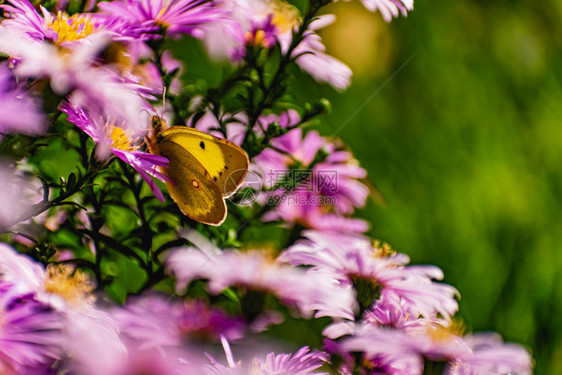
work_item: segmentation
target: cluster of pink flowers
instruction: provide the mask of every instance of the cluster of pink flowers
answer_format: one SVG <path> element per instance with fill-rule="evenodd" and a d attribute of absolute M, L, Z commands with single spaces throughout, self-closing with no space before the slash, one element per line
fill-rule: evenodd
<path fill-rule="evenodd" d="M 213 249 L 212 244 L 203 242 L 199 248 L 177 248 L 168 255 L 167 270 L 176 277 L 178 294 L 201 280 L 207 283 L 209 292 L 217 295 L 229 288 L 241 289 L 242 310 L 249 309 L 245 315 L 233 316 L 198 299 L 180 299 L 160 294 L 149 294 L 130 299 L 124 307 L 103 307 L 95 302 L 94 285 L 87 275 L 69 265 L 49 265 L 46 269 L 4 244 L 0 244 L 0 296 L 2 323 L 0 338 L 0 362 L 7 373 L 42 374 L 64 371 L 79 374 L 134 374 L 141 370 L 148 374 L 184 374 L 193 372 L 207 374 L 263 374 L 326 374 L 328 369 L 343 374 L 422 374 L 428 361 L 442 364 L 446 374 L 530 374 L 532 362 L 527 351 L 520 346 L 502 343 L 498 336 L 492 334 L 464 335 L 452 318 L 458 307 L 455 288 L 433 281 L 443 276 L 438 268 L 431 266 L 409 266 L 407 255 L 392 252 L 387 246 L 358 242 L 345 248 L 321 234 L 311 231 L 306 238 L 274 258 L 260 251 L 238 252 Z M 257 334 L 282 321 L 279 304 L 289 308 L 292 316 L 311 317 L 329 317 L 333 322 L 324 329 L 324 345 L 322 350 L 299 349 L 294 355 L 266 353 L 267 341 L 258 342 Z M 230 343 L 246 357 L 248 350 L 256 355 L 235 362 Z M 313 266 L 305 270 L 290 264 L 305 264 Z"/>
<path fill-rule="evenodd" d="M 152 375 L 195 374 L 392 374 L 405 375 L 426 374 L 433 365 L 445 374 L 531 374 L 532 360 L 528 351 L 519 345 L 503 343 L 496 334 L 466 335 L 456 320 L 458 291 L 442 281 L 444 273 L 435 266 L 410 266 L 408 257 L 368 238 L 369 223 L 352 215 L 365 206 L 371 191 L 365 182 L 366 172 L 342 143 L 301 126 L 309 119 L 304 111 L 244 108 L 232 112 L 197 97 L 188 99 L 184 106 L 198 108 L 184 117 L 186 124 L 244 146 L 251 157 L 251 171 L 261 186 L 244 186 L 254 192 L 250 207 L 257 207 L 259 225 L 277 225 L 293 233 L 287 249 L 266 249 L 233 241 L 237 248 L 216 248 L 212 233 L 231 239 L 254 218 L 224 232 L 207 232 L 194 224 L 171 242 L 193 245 L 125 253 L 146 266 L 148 279 L 158 276 L 161 288 L 138 289 L 138 296 L 128 296 L 120 306 L 102 289 L 120 269 L 102 278 L 101 268 L 113 266 L 95 246 L 96 234 L 111 239 L 110 229 L 100 224 L 98 233 L 89 233 L 87 226 L 103 217 L 102 209 L 75 215 L 69 223 L 88 236 L 87 255 L 81 259 L 71 251 L 32 252 L 39 242 L 21 235 L 33 217 L 54 233 L 66 220 L 66 211 L 60 211 L 53 226 L 37 216 L 65 200 L 77 178 L 58 185 L 42 179 L 37 183 L 24 176 L 35 172 L 23 156 L 16 161 L 0 160 L 0 179 L 4 185 L 0 199 L 0 234 L 12 232 L 0 244 L 0 374 Z M 196 38 L 211 58 L 224 59 L 243 72 L 250 60 L 271 57 L 275 48 L 282 57 L 277 66 L 293 63 L 316 80 L 341 91 L 350 85 L 352 70 L 328 54 L 317 31 L 336 21 L 333 15 L 304 14 L 285 0 L 124 0 L 83 2 L 83 13 L 65 14 L 68 1 L 56 1 L 56 14 L 27 0 L 6 0 L 0 8 L 4 18 L 0 18 L 0 141 L 15 134 L 31 137 L 47 136 L 57 121 L 90 140 L 101 170 L 116 159 L 135 171 L 141 184 L 147 183 L 153 195 L 143 196 L 138 188 L 134 210 L 143 226 L 135 232 L 157 231 L 141 206 L 145 201 L 170 201 L 160 182 L 170 181 L 164 172 L 171 161 L 162 156 L 151 154 L 146 146 L 151 116 L 160 115 L 153 107 L 163 93 L 162 114 L 167 116 L 166 95 L 183 99 L 182 65 L 164 45 L 167 39 Z M 272 327 L 294 320 L 320 321 L 315 348 L 299 345 L 284 346 L 267 337 Z M 367 9 L 380 12 L 386 22 L 413 9 L 413 0 L 362 0 Z M 273 88 L 261 79 L 264 101 L 267 105 Z M 317 10 L 331 1 L 310 0 L 307 11 Z M 78 200 L 71 203 L 80 210 L 89 210 L 94 203 Z M 56 201 L 48 188 L 54 185 L 63 199 Z M 94 195 L 93 183 L 82 176 Z M 80 151 L 86 154 L 90 151 L 84 142 Z M 131 197 L 119 197 L 125 207 Z M 85 175 L 94 174 L 93 168 L 85 167 Z M 84 263 L 95 272 L 84 271 Z M 123 184 L 122 176 L 112 178 Z"/>

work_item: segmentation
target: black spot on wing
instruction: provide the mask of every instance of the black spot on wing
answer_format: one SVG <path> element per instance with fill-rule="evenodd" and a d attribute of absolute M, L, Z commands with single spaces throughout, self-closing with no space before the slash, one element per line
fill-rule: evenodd
<path fill-rule="evenodd" d="M 228 166 L 225 165 L 224 169 L 227 170 L 229 169 Z"/>
<path fill-rule="evenodd" d="M 203 149 L 205 149 L 205 144 L 202 140 L 200 143 L 200 147 Z"/>

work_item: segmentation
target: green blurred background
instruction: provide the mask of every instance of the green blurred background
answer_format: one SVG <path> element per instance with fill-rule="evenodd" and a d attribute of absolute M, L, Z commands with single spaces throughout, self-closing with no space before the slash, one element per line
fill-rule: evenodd
<path fill-rule="evenodd" d="M 326 87 L 309 86 L 312 95 L 327 96 L 333 103 L 333 114 L 324 117 L 321 132 L 326 136 L 334 133 L 343 138 L 369 173 L 371 181 L 383 197 L 370 202 L 362 214 L 372 222 L 371 235 L 389 242 L 399 251 L 409 254 L 413 263 L 437 264 L 445 273 L 445 281 L 457 287 L 461 294 L 460 315 L 473 331 L 498 331 L 506 340 L 524 344 L 534 352 L 536 374 L 562 374 L 562 213 L 562 1 L 505 1 L 432 0 L 415 2 L 415 11 L 387 25 L 379 15 L 366 12 L 358 1 L 333 4 L 328 10 L 337 14 L 339 20 L 322 34 L 331 54 L 348 63 L 355 72 L 353 86 L 342 95 Z"/>

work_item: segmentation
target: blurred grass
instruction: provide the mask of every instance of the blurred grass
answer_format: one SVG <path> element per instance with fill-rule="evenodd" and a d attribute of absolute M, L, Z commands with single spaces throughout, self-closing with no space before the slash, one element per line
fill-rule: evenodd
<path fill-rule="evenodd" d="M 562 25 L 562 1 L 440 1 L 416 1 L 415 11 L 387 26 L 379 16 L 362 10 L 358 2 L 333 4 L 330 10 L 338 15 L 338 21 L 323 34 L 330 53 L 347 62 L 356 72 L 353 86 L 342 95 L 326 87 L 306 89 L 333 101 L 333 113 L 325 118 L 321 128 L 322 134 L 329 135 L 346 123 L 338 133 L 350 146 L 387 202 L 383 205 L 371 202 L 362 215 L 372 222 L 372 235 L 389 242 L 398 250 L 411 256 L 414 263 L 436 264 L 445 271 L 445 281 L 458 288 L 462 296 L 460 314 L 474 331 L 497 330 L 508 341 L 515 341 L 531 348 L 536 361 L 535 372 L 539 374 L 562 374 L 562 363 L 557 359 L 562 353 L 562 217 Z M 357 109 L 413 54 L 412 60 L 352 118 Z"/>

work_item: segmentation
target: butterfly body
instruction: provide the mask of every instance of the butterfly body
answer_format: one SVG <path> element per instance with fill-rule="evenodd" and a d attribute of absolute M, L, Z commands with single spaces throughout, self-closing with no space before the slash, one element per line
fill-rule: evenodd
<path fill-rule="evenodd" d="M 225 219 L 227 210 L 224 198 L 229 196 L 236 192 L 244 180 L 248 171 L 249 161 L 247 154 L 239 147 L 230 141 L 218 138 L 199 130 L 183 126 L 175 126 L 168 128 L 164 120 L 155 115 L 152 120 L 153 131 L 149 146 L 151 153 L 166 157 L 169 161 L 168 167 L 161 170 L 172 182 L 166 182 L 169 194 L 177 204 L 183 214 L 199 222 L 212 225 L 220 225 Z"/>

